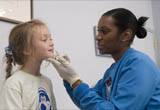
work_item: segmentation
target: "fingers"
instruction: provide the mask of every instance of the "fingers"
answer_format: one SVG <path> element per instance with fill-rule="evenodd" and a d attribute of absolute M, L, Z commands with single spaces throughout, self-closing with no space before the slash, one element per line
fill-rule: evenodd
<path fill-rule="evenodd" d="M 57 56 L 56 59 L 58 61 L 65 66 L 65 65 L 69 65 L 70 64 L 68 60 L 67 60 L 62 56 Z M 66 56 L 66 58 L 67 58 L 67 57 Z"/>
<path fill-rule="evenodd" d="M 66 53 L 65 55 L 64 53 L 63 58 L 69 62 L 70 64 L 70 59 Z"/>
<path fill-rule="evenodd" d="M 49 58 L 47 59 L 45 60 L 52 63 L 53 62 L 54 62 L 55 59 L 51 58 Z"/>
<path fill-rule="evenodd" d="M 54 56 L 56 57 L 54 58 L 49 58 L 45 60 L 49 62 L 51 62 L 54 66 L 58 65 L 56 66 L 60 66 L 61 63 L 64 67 L 65 66 L 70 64 L 70 60 L 68 56 L 65 54 L 61 55 Z"/>
<path fill-rule="evenodd" d="M 60 62 L 55 59 L 51 58 L 49 58 L 45 60 L 51 63 L 56 67 L 60 66 L 62 64 Z"/>
<path fill-rule="evenodd" d="M 70 59 L 67 54 L 59 54 L 55 56 L 55 60 L 56 59 L 60 56 L 62 57 L 69 62 L 70 62 Z"/>

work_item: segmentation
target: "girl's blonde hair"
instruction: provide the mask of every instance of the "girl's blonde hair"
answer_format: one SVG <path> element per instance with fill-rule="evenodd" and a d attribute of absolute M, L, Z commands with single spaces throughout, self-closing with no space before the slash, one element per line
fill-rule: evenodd
<path fill-rule="evenodd" d="M 6 53 L 5 55 L 6 57 L 6 61 L 7 65 L 6 70 L 7 76 L 6 74 L 6 79 L 10 77 L 11 75 L 12 68 L 13 64 L 17 64 L 23 66 L 25 64 L 26 60 L 27 59 L 25 53 L 24 55 L 24 50 L 26 50 L 32 47 L 32 38 L 34 34 L 35 30 L 34 28 L 38 26 L 42 26 L 45 25 L 42 21 L 35 19 L 32 20 L 24 23 L 23 23 L 16 25 L 11 31 L 9 35 L 9 47 L 11 47 L 7 49 L 12 52 L 12 55 Z"/>

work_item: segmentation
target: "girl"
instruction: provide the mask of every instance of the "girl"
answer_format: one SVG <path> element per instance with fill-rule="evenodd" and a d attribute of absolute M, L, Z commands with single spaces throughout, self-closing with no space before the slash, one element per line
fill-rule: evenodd
<path fill-rule="evenodd" d="M 9 46 L 5 49 L 6 55 L 5 55 L 7 60 L 6 63 L 7 63 L 6 72 L 7 74 L 5 83 L 0 94 L 0 109 L 14 109 L 21 110 L 19 109 L 33 110 L 37 109 L 38 110 L 56 110 L 56 106 L 55 99 L 52 89 L 52 84 L 50 80 L 46 77 L 40 73 L 40 67 L 43 60 L 48 58 L 50 57 L 54 58 L 53 49 L 54 45 L 52 41 L 50 32 L 46 25 L 42 22 L 38 20 L 31 20 L 31 21 L 20 24 L 14 27 L 11 31 L 9 37 Z M 11 75 L 12 65 L 14 65 L 16 64 L 20 65 L 20 69 L 12 74 Z"/>

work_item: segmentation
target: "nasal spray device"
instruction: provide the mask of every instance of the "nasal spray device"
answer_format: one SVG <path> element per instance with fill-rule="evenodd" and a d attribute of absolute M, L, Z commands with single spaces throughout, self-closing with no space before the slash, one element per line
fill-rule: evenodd
<path fill-rule="evenodd" d="M 61 56 L 62 57 L 66 60 L 69 62 L 67 63 L 70 63 L 70 59 L 67 54 L 61 54 L 56 50 L 53 52 L 55 53 L 54 58 L 49 58 L 45 60 L 48 62 L 52 62 L 53 59 L 57 60 L 57 56 Z"/>

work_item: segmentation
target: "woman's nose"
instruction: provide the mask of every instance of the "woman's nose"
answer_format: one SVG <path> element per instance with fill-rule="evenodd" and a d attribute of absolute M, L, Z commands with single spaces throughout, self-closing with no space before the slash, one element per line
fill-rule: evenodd
<path fill-rule="evenodd" d="M 96 36 L 96 40 L 101 40 L 102 38 L 99 34 Z"/>

